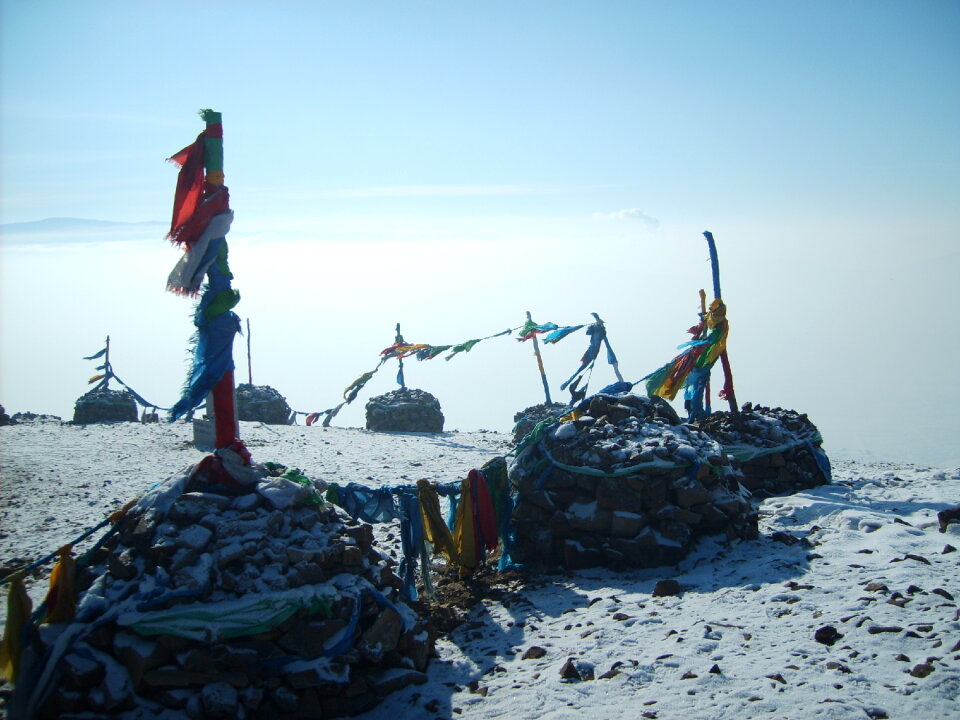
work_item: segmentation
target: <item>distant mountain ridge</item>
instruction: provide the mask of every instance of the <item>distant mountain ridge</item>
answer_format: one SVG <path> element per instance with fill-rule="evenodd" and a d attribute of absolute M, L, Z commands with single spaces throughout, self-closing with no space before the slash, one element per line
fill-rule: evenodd
<path fill-rule="evenodd" d="M 55 217 L 34 221 L 0 224 L 0 233 L 39 233 L 89 231 L 126 228 L 133 229 L 140 227 L 165 224 L 161 221 L 126 222 L 66 217 Z"/>

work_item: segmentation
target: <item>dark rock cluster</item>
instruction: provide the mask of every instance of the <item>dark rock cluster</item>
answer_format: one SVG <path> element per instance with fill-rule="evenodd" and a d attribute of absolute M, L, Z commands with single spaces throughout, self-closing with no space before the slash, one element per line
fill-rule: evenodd
<path fill-rule="evenodd" d="M 717 412 L 697 422 L 695 426 L 718 441 L 727 453 L 736 459 L 744 475 L 740 482 L 759 498 L 792 493 L 830 483 L 829 461 L 821 448 L 822 439 L 818 430 L 805 414 L 779 408 L 772 408 L 745 403 L 737 418 L 728 412 Z"/>
<path fill-rule="evenodd" d="M 353 521 L 319 497 L 317 486 L 298 474 L 262 479 L 251 492 L 226 495 L 194 480 L 172 478 L 138 502 L 78 576 L 79 600 L 76 621 L 65 626 L 46 625 L 56 675 L 35 717 L 111 717 L 133 708 L 188 718 L 329 718 L 366 712 L 393 690 L 426 681 L 425 668 L 433 649 L 433 633 L 409 606 L 396 599 L 401 584 L 390 561 L 376 549 L 371 526 Z M 71 633 L 73 641 L 56 658 L 56 638 Z"/>
<path fill-rule="evenodd" d="M 116 422 L 137 422 L 139 419 L 137 402 L 132 394 L 126 390 L 111 390 L 105 387 L 98 387 L 80 397 L 75 404 L 73 422 L 77 424 L 86 424 Z"/>
<path fill-rule="evenodd" d="M 242 421 L 256 421 L 275 425 L 290 424 L 292 411 L 286 400 L 278 391 L 271 387 L 244 383 L 238 385 L 236 389 L 236 407 L 238 419 Z"/>
<path fill-rule="evenodd" d="M 370 399 L 365 406 L 366 414 L 366 429 L 376 431 L 420 432 L 437 433 L 443 432 L 444 418 L 439 401 L 431 393 L 418 389 L 402 388 Z"/>
<path fill-rule="evenodd" d="M 15 424 L 15 422 L 5 411 L 2 405 L 0 405 L 0 426 Z"/>
<path fill-rule="evenodd" d="M 530 438 L 511 464 L 509 475 L 516 502 L 514 516 L 518 546 L 515 555 L 522 562 L 577 568 L 602 565 L 613 567 L 650 567 L 673 564 L 685 556 L 698 536 L 721 534 L 747 538 L 757 537 L 757 516 L 738 481 L 739 475 L 715 439 L 682 423 L 665 401 L 630 394 L 612 395 L 597 394 L 581 410 L 577 419 L 546 426 L 540 438 Z"/>
<path fill-rule="evenodd" d="M 519 443 L 539 423 L 550 418 L 556 419 L 567 413 L 570 409 L 565 404 L 555 403 L 543 403 L 529 407 L 516 413 L 513 419 L 515 424 L 513 430 L 513 437 L 514 443 Z"/>

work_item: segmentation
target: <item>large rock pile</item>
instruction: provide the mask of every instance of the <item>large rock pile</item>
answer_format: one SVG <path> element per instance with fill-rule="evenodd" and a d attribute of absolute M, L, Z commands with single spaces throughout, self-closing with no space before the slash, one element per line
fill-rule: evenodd
<path fill-rule="evenodd" d="M 634 395 L 594 395 L 578 419 L 554 424 L 520 450 L 508 473 L 517 502 L 514 513 L 518 545 L 515 555 L 520 562 L 563 566 L 570 569 L 603 565 L 613 567 L 650 567 L 677 563 L 685 555 L 697 536 L 720 534 L 748 538 L 757 537 L 757 517 L 738 482 L 738 475 L 716 441 L 691 427 L 672 423 L 676 416 L 663 401 Z"/>
<path fill-rule="evenodd" d="M 116 422 L 135 422 L 139 420 L 137 403 L 132 393 L 126 390 L 111 390 L 105 387 L 97 387 L 82 396 L 75 403 L 73 422 L 77 424 L 86 424 Z"/>
<path fill-rule="evenodd" d="M 365 406 L 366 414 L 366 429 L 376 431 L 422 432 L 433 433 L 443 432 L 444 418 L 439 401 L 431 393 L 418 389 L 403 388 L 370 399 Z"/>
<path fill-rule="evenodd" d="M 541 422 L 548 419 L 557 419 L 568 412 L 569 408 L 561 403 L 543 403 L 526 408 L 516 413 L 514 417 L 513 440 L 516 445 Z"/>
<path fill-rule="evenodd" d="M 779 408 L 771 408 L 745 403 L 737 419 L 729 412 L 714 413 L 697 423 L 697 427 L 715 439 L 723 446 L 724 452 L 736 458 L 743 473 L 742 484 L 759 498 L 792 493 L 831 482 L 829 461 L 821 447 L 822 439 L 818 430 L 805 414 Z"/>
<path fill-rule="evenodd" d="M 290 424 L 292 411 L 285 398 L 276 390 L 269 386 L 262 386 L 245 383 L 237 386 L 236 391 L 236 406 L 238 419 L 242 421 L 257 421 L 269 424 Z"/>
<path fill-rule="evenodd" d="M 394 689 L 426 681 L 424 670 L 434 642 L 423 621 L 396 597 L 401 582 L 374 545 L 372 527 L 354 522 L 320 499 L 317 485 L 289 470 L 283 476 L 261 479 L 252 491 L 230 496 L 188 477 L 172 478 L 139 501 L 77 579 L 81 590 L 76 620 L 69 624 L 43 626 L 45 644 L 51 654 L 46 661 L 46 694 L 42 682 L 32 689 L 18 685 L 14 701 L 26 717 L 110 717 L 131 709 L 186 718 L 329 718 L 367 711 Z"/>
<path fill-rule="evenodd" d="M 15 422 L 5 411 L 2 405 L 0 405 L 0 426 L 15 424 Z"/>

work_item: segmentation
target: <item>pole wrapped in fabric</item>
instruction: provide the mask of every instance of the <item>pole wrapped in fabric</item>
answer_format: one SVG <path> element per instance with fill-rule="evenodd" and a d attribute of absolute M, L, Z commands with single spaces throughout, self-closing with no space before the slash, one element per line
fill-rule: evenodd
<path fill-rule="evenodd" d="M 234 378 L 233 341 L 240 328 L 240 319 L 232 310 L 239 303 L 240 295 L 231 285 L 233 277 L 228 264 L 228 248 L 226 240 L 233 218 L 223 171 L 223 130 L 221 113 L 206 109 L 199 112 L 207 126 L 194 143 L 172 156 L 170 160 L 181 167 L 176 190 L 169 239 L 183 248 L 183 256 L 169 276 L 167 286 L 173 293 L 195 296 L 202 292 L 194 314 L 196 332 L 192 367 L 180 398 L 170 411 L 169 420 L 176 420 L 200 405 L 208 395 L 212 396 L 216 450 L 229 449 L 237 453 L 246 465 L 251 463 L 250 456 L 240 439 L 234 400 Z"/>

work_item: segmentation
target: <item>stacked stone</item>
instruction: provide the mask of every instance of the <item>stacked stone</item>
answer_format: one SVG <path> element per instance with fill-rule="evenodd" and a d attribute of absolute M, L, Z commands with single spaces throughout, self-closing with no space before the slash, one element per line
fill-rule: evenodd
<path fill-rule="evenodd" d="M 439 401 L 431 393 L 418 389 L 403 388 L 370 399 L 366 405 L 366 429 L 376 431 L 418 432 L 437 433 L 443 432 L 444 418 Z"/>
<path fill-rule="evenodd" d="M 2 405 L 0 405 L 0 426 L 15 424 L 15 422 L 5 411 Z"/>
<path fill-rule="evenodd" d="M 237 386 L 236 391 L 236 407 L 238 419 L 242 421 L 256 421 L 268 424 L 290 424 L 292 411 L 286 399 L 275 389 L 269 386 L 261 386 L 244 383 Z"/>
<path fill-rule="evenodd" d="M 741 481 L 756 497 L 761 498 L 792 493 L 829 483 L 829 463 L 822 448 L 822 439 L 817 428 L 806 415 L 780 408 L 771 408 L 745 403 L 737 420 L 728 412 L 715 413 L 697 423 L 697 427 L 721 443 L 726 453 L 733 455 L 738 461 L 743 474 Z"/>
<path fill-rule="evenodd" d="M 518 546 L 515 555 L 520 562 L 551 565 L 574 569 L 604 565 L 615 568 L 660 566 L 676 563 L 685 556 L 698 536 L 724 534 L 728 537 L 756 538 L 758 517 L 738 484 L 738 474 L 715 440 L 689 426 L 675 423 L 676 415 L 660 398 L 602 394 L 594 396 L 580 418 L 548 426 L 539 439 L 523 448 L 510 466 L 509 476 L 516 503 L 514 516 Z"/>
<path fill-rule="evenodd" d="M 137 403 L 132 393 L 126 390 L 111 390 L 105 387 L 98 387 L 80 397 L 75 404 L 73 422 L 77 424 L 86 424 L 116 422 L 135 422 L 139 420 Z"/>
<path fill-rule="evenodd" d="M 401 583 L 388 559 L 376 549 L 371 526 L 353 521 L 332 505 L 321 502 L 316 488 L 280 477 L 261 481 L 256 491 L 229 497 L 181 478 L 182 494 L 173 493 L 174 501 L 139 502 L 79 576 L 81 591 L 76 621 L 64 632 L 82 631 L 56 663 L 59 676 L 36 715 L 44 719 L 91 712 L 96 717 L 115 716 L 133 708 L 187 718 L 329 718 L 366 712 L 393 690 L 427 681 L 424 671 L 433 649 L 433 634 L 408 606 L 396 599 Z M 264 616 L 275 612 L 289 598 L 305 599 L 266 627 L 239 626 L 248 619 L 230 616 L 231 609 L 248 601 L 261 602 Z M 169 621 L 168 610 L 199 619 L 191 631 Z"/>
<path fill-rule="evenodd" d="M 550 418 L 557 419 L 569 411 L 568 407 L 561 403 L 543 403 L 525 409 L 516 413 L 513 419 L 515 424 L 513 431 L 514 444 L 518 443 L 541 422 Z"/>

